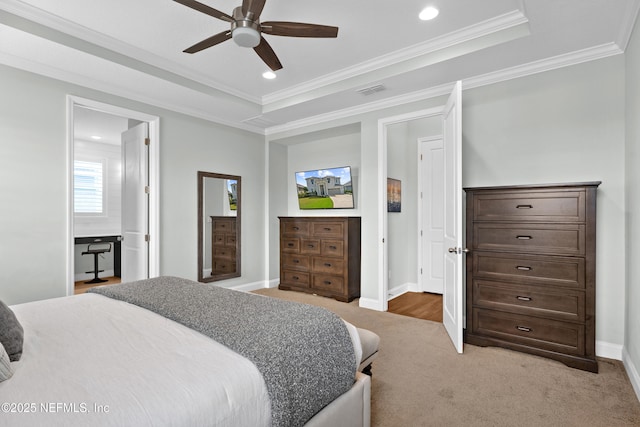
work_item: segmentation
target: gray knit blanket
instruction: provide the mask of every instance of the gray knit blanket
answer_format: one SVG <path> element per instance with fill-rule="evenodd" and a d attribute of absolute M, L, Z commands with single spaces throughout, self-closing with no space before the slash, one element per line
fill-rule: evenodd
<path fill-rule="evenodd" d="M 262 374 L 270 397 L 273 426 L 301 426 L 330 402 L 351 388 L 354 382 L 356 369 L 355 353 L 349 333 L 343 321 L 336 315 L 323 308 L 231 290 L 174 277 L 161 277 L 133 282 L 93 288 L 88 291 L 140 306 L 191 328 L 213 339 L 253 362 Z"/>

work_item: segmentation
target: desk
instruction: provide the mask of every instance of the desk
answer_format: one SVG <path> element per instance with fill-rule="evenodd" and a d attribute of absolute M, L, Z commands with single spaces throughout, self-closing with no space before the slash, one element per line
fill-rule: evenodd
<path fill-rule="evenodd" d="M 79 237 L 75 237 L 74 242 L 76 244 L 85 244 L 105 242 L 109 242 L 114 244 L 114 275 L 117 277 L 121 277 L 121 243 L 122 237 L 118 235 L 111 236 L 95 236 Z"/>

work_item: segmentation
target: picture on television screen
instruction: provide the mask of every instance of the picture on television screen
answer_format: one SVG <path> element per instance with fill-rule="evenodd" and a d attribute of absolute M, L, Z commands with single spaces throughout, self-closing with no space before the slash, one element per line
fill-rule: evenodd
<path fill-rule="evenodd" d="M 295 173 L 298 200 L 300 209 L 350 209 L 354 208 L 353 190 L 350 166 L 342 167 L 321 169 L 299 172 Z"/>

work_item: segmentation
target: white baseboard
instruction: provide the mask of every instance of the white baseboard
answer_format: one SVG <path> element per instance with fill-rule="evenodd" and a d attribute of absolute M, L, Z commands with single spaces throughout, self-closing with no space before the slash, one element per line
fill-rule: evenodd
<path fill-rule="evenodd" d="M 405 283 L 405 284 L 400 285 L 388 290 L 388 300 L 391 300 L 409 291 L 409 284 Z"/>
<path fill-rule="evenodd" d="M 622 360 L 631 383 L 638 399 L 640 402 L 640 375 L 638 369 L 633 362 L 626 348 L 623 348 L 622 356 Z"/>
<path fill-rule="evenodd" d="M 268 287 L 269 282 L 265 281 L 256 281 L 258 282 L 254 282 L 240 285 L 232 286 L 229 288 L 232 289 L 247 292 L 249 292 L 260 289 L 263 289 Z"/>
<path fill-rule="evenodd" d="M 274 288 L 278 287 L 279 283 L 280 283 L 280 279 L 278 278 L 274 279 L 273 279 L 267 282 L 267 288 Z"/>
<path fill-rule="evenodd" d="M 618 360 L 622 360 L 623 345 L 614 344 L 602 341 L 596 341 L 596 356 L 601 357 Z"/>
<path fill-rule="evenodd" d="M 75 282 L 82 281 L 87 281 L 92 279 L 96 276 L 95 275 L 94 273 L 80 273 L 74 275 L 74 280 Z M 98 274 L 99 279 L 100 278 L 107 277 L 113 277 L 115 274 L 113 269 L 109 270 L 106 270 Z"/>
<path fill-rule="evenodd" d="M 360 297 L 359 300 L 359 307 L 379 311 L 383 311 L 380 303 L 378 299 L 373 299 Z"/>

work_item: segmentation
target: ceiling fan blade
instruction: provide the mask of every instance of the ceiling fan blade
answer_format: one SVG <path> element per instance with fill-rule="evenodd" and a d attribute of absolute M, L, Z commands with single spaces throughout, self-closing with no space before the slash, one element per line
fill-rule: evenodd
<path fill-rule="evenodd" d="M 179 3 L 196 10 L 211 16 L 228 22 L 234 22 L 232 17 L 218 10 L 194 0 L 173 0 L 178 3 Z"/>
<path fill-rule="evenodd" d="M 242 4 L 242 8 L 243 16 L 253 20 L 258 20 L 262 12 L 265 5 L 265 0 L 243 0 Z M 252 16 L 248 16 L 249 12 L 253 14 Z"/>
<path fill-rule="evenodd" d="M 283 68 L 283 67 L 275 53 L 271 47 L 263 37 L 261 37 L 261 40 L 258 46 L 254 47 L 254 50 L 260 57 L 271 69 L 271 70 L 276 71 Z"/>
<path fill-rule="evenodd" d="M 206 39 L 184 50 L 183 52 L 192 54 L 213 46 L 225 41 L 231 38 L 231 31 L 224 31 Z"/>
<path fill-rule="evenodd" d="M 261 23 L 261 29 L 263 33 L 280 36 L 303 37 L 336 38 L 338 33 L 338 27 L 304 23 L 294 22 L 269 21 Z"/>

